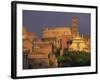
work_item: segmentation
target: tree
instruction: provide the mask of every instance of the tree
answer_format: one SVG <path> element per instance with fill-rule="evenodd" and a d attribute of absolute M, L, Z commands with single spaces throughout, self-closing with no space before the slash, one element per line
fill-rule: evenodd
<path fill-rule="evenodd" d="M 59 56 L 57 57 L 58 61 L 58 62 L 60 65 L 60 67 L 69 67 L 82 66 L 90 66 L 91 60 L 91 54 L 87 52 L 81 51 L 82 52 L 76 51 L 64 51 L 64 55 L 63 56 Z"/>

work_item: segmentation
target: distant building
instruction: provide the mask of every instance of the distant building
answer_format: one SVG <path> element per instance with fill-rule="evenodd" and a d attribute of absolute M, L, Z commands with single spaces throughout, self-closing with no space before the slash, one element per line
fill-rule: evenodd
<path fill-rule="evenodd" d="M 40 53 L 44 55 L 49 55 L 47 54 L 52 53 L 52 44 L 47 42 L 40 41 L 38 42 L 34 42 L 33 45 L 33 53 L 36 53 L 34 54 L 39 53 Z"/>
<path fill-rule="evenodd" d="M 57 27 L 47 28 L 42 29 L 42 38 L 58 38 L 63 36 L 64 35 L 71 37 L 69 36 L 71 36 L 71 32 L 70 28 L 66 26 L 67 27 L 62 26 L 61 27 Z"/>
<path fill-rule="evenodd" d="M 85 42 L 84 38 L 82 37 L 78 34 L 75 38 L 74 37 L 71 45 L 70 44 L 69 50 L 72 51 L 82 51 L 89 52 L 88 46 Z"/>
<path fill-rule="evenodd" d="M 42 29 L 42 37 L 41 39 L 37 37 L 35 33 L 31 32 L 28 32 L 25 28 L 24 26 L 23 29 L 23 36 L 22 34 L 23 40 L 23 52 L 26 53 L 31 53 L 29 54 L 24 54 L 24 59 L 23 61 L 27 63 L 24 63 L 24 67 L 25 69 L 28 68 L 26 69 L 40 68 L 57 67 L 58 65 L 56 57 L 54 53 L 55 53 L 57 49 L 60 49 L 60 55 L 63 55 L 64 54 L 64 50 L 71 51 L 81 51 L 90 52 L 91 48 L 91 40 L 89 36 L 85 36 L 85 35 L 80 36 L 78 29 L 78 22 L 79 24 L 77 17 L 75 17 L 72 19 L 72 23 L 71 27 L 65 26 L 64 28 L 63 26 L 59 27 L 60 26 L 56 27 L 46 28 Z"/>
<path fill-rule="evenodd" d="M 72 34 L 72 38 L 77 37 L 78 33 L 78 22 L 79 24 L 77 17 L 73 17 L 72 22 L 71 32 Z"/>
<path fill-rule="evenodd" d="M 54 53 L 53 52 L 52 43 L 47 42 L 43 42 L 41 39 L 37 38 L 37 37 L 34 33 L 30 32 L 28 32 L 23 26 L 23 57 L 24 55 L 23 62 L 23 68 L 26 69 L 42 68 L 47 68 L 51 66 L 52 67 L 57 67 L 57 61 L 55 56 L 50 54 Z M 56 66 L 55 64 L 56 62 Z"/>
<path fill-rule="evenodd" d="M 88 36 L 88 41 L 86 37 L 82 37 L 79 35 L 78 26 L 78 22 L 79 24 L 77 17 L 73 17 L 72 21 L 72 25 L 71 28 L 66 26 L 67 27 L 62 27 L 64 26 L 60 27 L 46 28 L 45 27 L 42 31 L 42 40 L 46 42 L 50 42 L 54 44 L 53 45 L 54 49 L 59 48 L 63 49 L 62 50 L 61 53 L 63 53 L 63 50 L 67 48 L 68 50 L 72 49 L 74 52 L 74 50 L 77 51 L 84 51 L 82 50 L 86 51 L 90 51 L 90 39 Z M 69 43 L 72 42 L 72 44 Z M 75 46 L 76 44 L 76 48 Z M 69 48 L 71 49 L 68 49 Z"/>
<path fill-rule="evenodd" d="M 42 34 L 42 40 L 45 41 L 53 43 L 54 48 L 61 48 L 62 42 L 65 38 L 63 37 L 68 37 L 66 38 L 71 39 L 71 32 L 70 28 L 66 27 L 57 27 L 53 28 L 47 28 L 43 29 Z"/>
<path fill-rule="evenodd" d="M 23 49 L 29 51 L 27 52 L 32 53 L 33 41 L 33 40 L 37 38 L 36 37 L 35 33 L 31 32 L 28 32 L 23 26 L 23 33 L 22 38 L 23 36 Z"/>
<path fill-rule="evenodd" d="M 91 49 L 91 37 L 86 35 L 82 36 L 84 37 L 84 40 L 86 44 L 88 47 L 89 53 Z"/>

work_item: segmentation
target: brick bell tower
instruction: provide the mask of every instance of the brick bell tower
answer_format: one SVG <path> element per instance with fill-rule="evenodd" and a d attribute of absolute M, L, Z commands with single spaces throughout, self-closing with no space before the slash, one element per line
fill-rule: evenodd
<path fill-rule="evenodd" d="M 71 28 L 72 34 L 72 38 L 75 38 L 78 34 L 78 21 L 77 17 L 73 17 L 72 22 L 72 30 Z"/>

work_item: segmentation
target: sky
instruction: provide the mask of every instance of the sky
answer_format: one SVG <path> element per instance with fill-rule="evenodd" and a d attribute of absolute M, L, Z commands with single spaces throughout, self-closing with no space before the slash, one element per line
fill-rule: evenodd
<path fill-rule="evenodd" d="M 31 10 L 33 11 L 29 10 L 23 10 L 23 26 L 27 28 L 26 29 L 30 32 L 35 32 L 37 36 L 42 36 L 42 32 L 41 30 L 46 27 L 50 27 L 48 28 L 55 27 L 70 27 L 70 29 L 72 25 L 72 21 L 73 17 L 77 17 L 77 18 L 79 22 L 78 26 L 78 30 L 80 34 L 89 35 L 90 35 L 90 30 L 91 24 L 90 19 L 91 21 L 91 15 L 88 13 L 79 13 L 63 12 L 59 12 L 43 11 L 37 11 Z"/>

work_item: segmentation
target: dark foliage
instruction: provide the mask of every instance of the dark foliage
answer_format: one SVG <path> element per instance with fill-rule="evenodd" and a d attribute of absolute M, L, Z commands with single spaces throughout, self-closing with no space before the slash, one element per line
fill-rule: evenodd
<path fill-rule="evenodd" d="M 90 65 L 91 61 L 91 57 L 90 53 L 86 52 L 82 52 L 76 51 L 78 52 L 74 51 L 69 52 L 71 51 L 66 51 L 65 49 L 64 54 L 65 55 L 61 56 L 59 55 L 57 58 L 59 66 L 60 67 L 73 67 L 77 66 L 75 67 L 82 66 L 90 66 L 91 64 Z"/>

